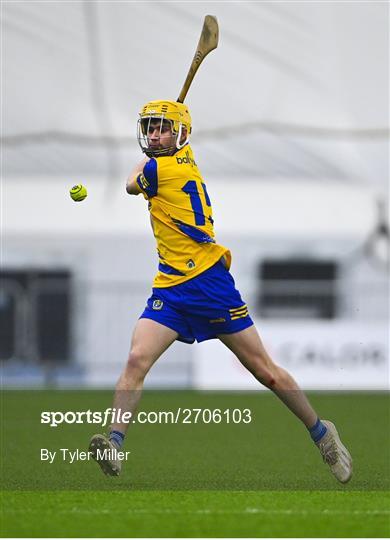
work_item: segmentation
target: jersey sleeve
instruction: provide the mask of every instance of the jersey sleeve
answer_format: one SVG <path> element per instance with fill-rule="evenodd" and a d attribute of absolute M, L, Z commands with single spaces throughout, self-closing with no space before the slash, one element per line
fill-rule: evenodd
<path fill-rule="evenodd" d="M 155 158 L 151 158 L 144 167 L 143 172 L 139 174 L 136 181 L 139 187 L 148 199 L 153 197 L 157 195 L 158 187 L 158 183 L 157 162 Z"/>

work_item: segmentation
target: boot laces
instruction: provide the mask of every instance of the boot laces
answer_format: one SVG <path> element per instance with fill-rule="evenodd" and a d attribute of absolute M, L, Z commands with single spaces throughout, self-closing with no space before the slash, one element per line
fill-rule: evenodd
<path fill-rule="evenodd" d="M 335 465 L 338 459 L 338 451 L 336 441 L 332 438 L 322 443 L 320 447 L 324 462 L 330 465 Z"/>

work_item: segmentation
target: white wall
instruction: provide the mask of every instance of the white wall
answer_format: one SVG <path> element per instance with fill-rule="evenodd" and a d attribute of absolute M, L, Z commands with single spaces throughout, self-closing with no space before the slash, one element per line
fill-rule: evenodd
<path fill-rule="evenodd" d="M 254 320 L 266 348 L 276 362 L 290 372 L 302 388 L 317 390 L 386 390 L 390 388 L 389 370 L 388 325 L 384 322 L 377 324 L 368 323 L 362 324 L 343 321 L 281 321 L 273 322 L 256 319 Z M 201 344 L 194 352 L 194 383 L 196 388 L 211 390 L 265 390 L 238 361 L 231 351 L 214 339 Z"/>

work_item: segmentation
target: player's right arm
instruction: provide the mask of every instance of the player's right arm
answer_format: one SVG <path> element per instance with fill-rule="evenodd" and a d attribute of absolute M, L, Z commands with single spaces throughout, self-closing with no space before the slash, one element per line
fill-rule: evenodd
<path fill-rule="evenodd" d="M 130 176 L 127 183 L 126 189 L 129 194 L 137 195 L 141 192 L 143 194 L 145 199 L 150 199 L 157 195 L 158 185 L 157 162 L 155 158 L 146 158 L 135 167 Z"/>
<path fill-rule="evenodd" d="M 144 167 L 150 158 L 146 157 L 139 163 L 138 163 L 129 176 L 126 183 L 126 189 L 127 193 L 133 195 L 137 195 L 142 192 L 137 181 L 138 176 L 143 173 Z"/>

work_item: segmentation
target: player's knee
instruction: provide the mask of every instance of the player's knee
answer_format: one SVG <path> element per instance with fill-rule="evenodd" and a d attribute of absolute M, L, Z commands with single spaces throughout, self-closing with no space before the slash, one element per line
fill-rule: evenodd
<path fill-rule="evenodd" d="M 264 358 L 262 357 L 257 358 L 254 364 L 254 368 L 253 373 L 256 378 L 265 386 L 271 389 L 278 388 L 283 384 L 283 371 L 275 364 L 268 358 Z"/>
<path fill-rule="evenodd" d="M 283 390 L 288 384 L 288 378 L 286 372 L 281 368 L 275 364 L 271 364 L 268 368 L 264 374 L 262 383 L 268 388 L 272 390 Z"/>
<path fill-rule="evenodd" d="M 147 355 L 140 349 L 135 348 L 130 351 L 127 362 L 126 369 L 127 373 L 138 379 L 143 379 L 146 375 L 149 370 L 150 366 L 150 361 Z"/>

